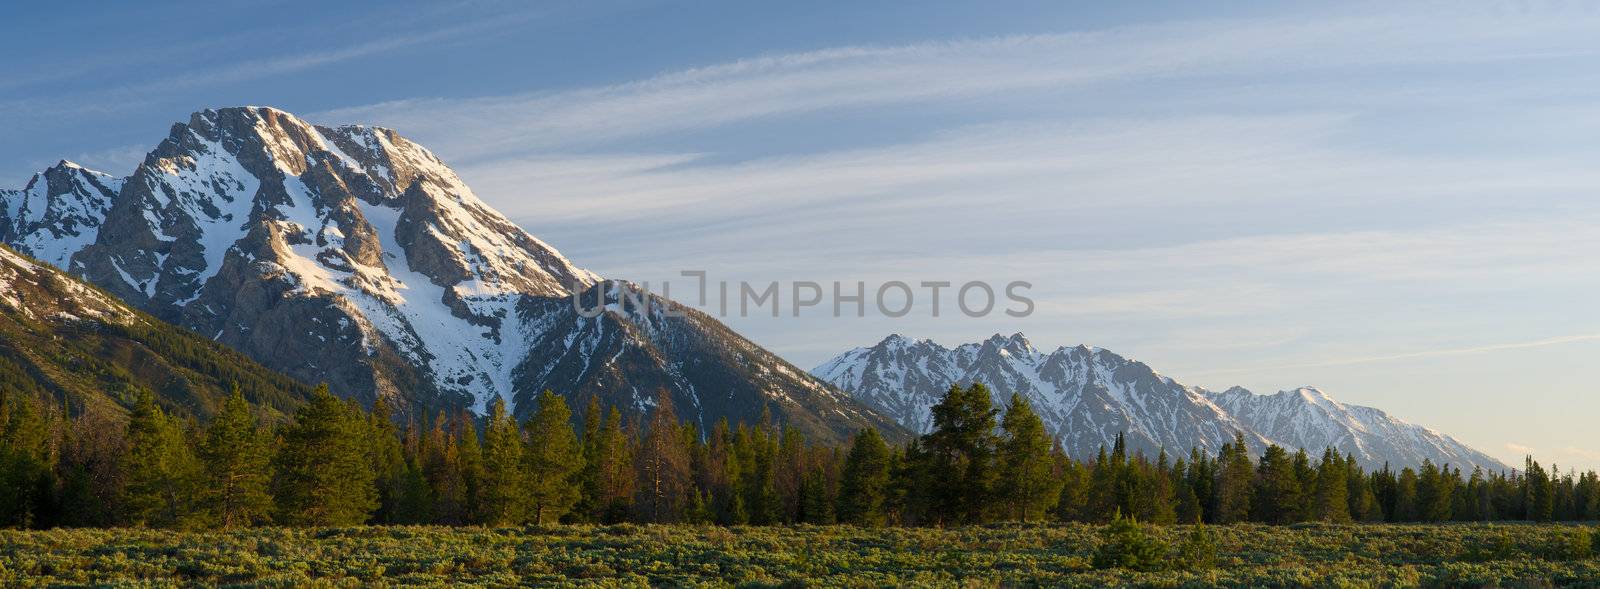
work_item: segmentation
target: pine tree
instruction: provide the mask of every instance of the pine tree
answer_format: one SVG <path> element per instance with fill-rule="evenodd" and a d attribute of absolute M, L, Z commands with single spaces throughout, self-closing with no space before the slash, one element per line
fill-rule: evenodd
<path fill-rule="evenodd" d="M 429 487 L 426 504 L 422 506 L 430 521 L 448 524 L 458 524 L 473 520 L 474 512 L 469 510 L 474 503 L 462 469 L 460 435 L 450 430 L 462 428 L 448 426 L 445 414 L 441 413 L 434 418 L 433 425 L 425 437 L 424 450 L 421 454 L 419 468 Z"/>
<path fill-rule="evenodd" d="M 30 527 L 38 523 L 50 499 L 51 476 L 49 454 L 47 448 L 47 424 L 35 400 L 10 391 L 0 390 L 0 526 Z"/>
<path fill-rule="evenodd" d="M 1417 513 L 1419 521 L 1436 522 L 1451 519 L 1453 502 L 1452 498 L 1454 484 L 1440 467 L 1425 458 L 1419 476 L 1417 490 Z"/>
<path fill-rule="evenodd" d="M 379 499 L 379 508 L 374 517 L 375 521 L 383 523 L 397 523 L 402 521 L 397 512 L 402 488 L 405 483 L 407 465 L 402 451 L 400 436 L 388 401 L 380 395 L 373 403 L 373 408 L 367 417 L 368 424 L 366 445 L 369 462 L 375 475 Z"/>
<path fill-rule="evenodd" d="M 1052 456 L 1056 465 L 1054 472 L 1056 477 L 1061 481 L 1061 487 L 1054 513 L 1056 519 L 1062 521 L 1086 521 L 1087 501 L 1087 494 L 1089 486 L 1088 471 L 1082 464 L 1068 457 L 1058 442 L 1052 447 Z"/>
<path fill-rule="evenodd" d="M 996 411 L 993 407 L 989 389 L 980 383 L 975 383 L 964 389 L 954 384 L 942 400 L 931 408 L 933 431 L 923 437 L 923 444 L 929 455 L 933 472 L 941 474 L 932 479 L 933 516 L 941 523 L 983 523 L 991 510 L 996 471 L 994 463 L 996 440 L 994 433 Z"/>
<path fill-rule="evenodd" d="M 1263 455 L 1258 468 L 1251 514 L 1252 519 L 1266 523 L 1285 524 L 1300 521 L 1301 511 L 1302 491 L 1293 460 L 1283 448 L 1271 444 Z"/>
<path fill-rule="evenodd" d="M 127 452 L 123 459 L 123 468 L 127 478 L 124 503 L 126 520 L 131 524 L 158 527 L 175 527 L 195 523 L 193 503 L 203 473 L 200 464 L 193 455 L 183 430 L 177 420 L 167 417 L 157 404 L 151 391 L 140 389 L 130 417 L 127 432 Z"/>
<path fill-rule="evenodd" d="M 1414 522 L 1419 520 L 1418 499 L 1417 491 L 1418 483 L 1418 476 L 1412 468 L 1406 466 L 1401 472 L 1396 482 L 1394 496 L 1394 508 L 1391 514 L 1391 521 L 1404 522 Z"/>
<path fill-rule="evenodd" d="M 1224 445 L 1219 454 L 1217 466 L 1219 470 L 1217 477 L 1216 490 L 1215 523 L 1234 523 L 1246 521 L 1250 515 L 1252 492 L 1255 469 L 1251 462 L 1243 434 L 1237 432 L 1233 443 Z"/>
<path fill-rule="evenodd" d="M 206 484 L 201 488 L 201 502 L 211 521 L 224 529 L 253 525 L 264 521 L 271 515 L 272 499 L 269 489 L 271 474 L 271 442 L 252 416 L 250 407 L 236 384 L 232 394 L 208 426 L 201 449 Z"/>
<path fill-rule="evenodd" d="M 1123 477 L 1121 472 L 1126 465 L 1106 453 L 1106 448 L 1102 445 L 1093 464 L 1089 466 L 1088 484 L 1085 496 L 1085 511 L 1082 515 L 1082 520 L 1092 522 L 1109 522 L 1114 514 L 1123 512 L 1117 502 L 1118 488 Z"/>
<path fill-rule="evenodd" d="M 366 522 L 379 505 L 374 477 L 368 452 L 369 425 L 360 409 L 333 396 L 324 384 L 314 391 L 310 400 L 296 412 L 294 423 L 283 429 L 281 448 L 276 457 L 275 497 L 280 520 L 289 525 L 322 526 L 358 525 Z"/>
<path fill-rule="evenodd" d="M 889 448 L 875 428 L 867 428 L 856 434 L 845 461 L 840 488 L 837 515 L 840 522 L 863 526 L 882 526 L 887 516 L 885 509 L 889 482 Z"/>
<path fill-rule="evenodd" d="M 583 414 L 584 423 L 582 435 L 583 468 L 580 472 L 581 492 L 579 501 L 574 507 L 575 512 L 583 521 L 598 521 L 600 490 L 599 492 L 600 477 L 603 422 L 605 418 L 601 404 L 597 395 L 590 395 Z"/>
<path fill-rule="evenodd" d="M 1344 461 L 1338 452 L 1331 447 L 1326 449 L 1317 469 L 1315 480 L 1313 510 L 1310 516 L 1314 520 L 1337 523 L 1347 523 L 1351 521 L 1348 492 L 1349 488 L 1346 478 L 1348 471 Z"/>
<path fill-rule="evenodd" d="M 583 449 L 571 425 L 571 414 L 563 398 L 548 390 L 540 395 L 535 413 L 526 426 L 528 442 L 526 453 L 527 475 L 527 487 L 533 523 L 539 525 L 556 522 L 580 499 L 581 483 L 578 477 L 583 465 Z"/>
<path fill-rule="evenodd" d="M 476 424 L 472 414 L 462 410 L 454 421 L 453 434 L 456 441 L 456 463 L 462 485 L 463 503 L 459 517 L 462 523 L 473 522 L 481 511 L 478 504 L 485 477 L 483 452 Z"/>
<path fill-rule="evenodd" d="M 1541 522 L 1552 521 L 1554 509 L 1554 498 L 1550 479 L 1546 472 L 1539 463 L 1528 457 L 1525 461 L 1525 468 L 1523 496 L 1526 507 L 1525 519 Z"/>
<path fill-rule="evenodd" d="M 639 487 L 640 499 L 637 503 L 647 521 L 658 523 L 678 521 L 690 488 L 689 456 L 680 434 L 670 392 L 664 389 L 658 394 L 656 407 L 647 431 L 638 451 L 636 465 L 639 470 Z"/>
<path fill-rule="evenodd" d="M 799 521 L 802 508 L 802 488 L 805 484 L 805 479 L 808 474 L 805 462 L 805 448 L 804 437 L 797 429 L 784 427 L 779 435 L 779 443 L 773 459 L 773 489 L 776 496 L 780 516 L 774 519 L 774 523 L 794 523 Z"/>
<path fill-rule="evenodd" d="M 493 526 L 516 525 L 526 520 L 529 510 L 524 440 L 514 418 L 508 414 L 504 400 L 497 398 L 492 405 L 485 437 L 483 464 L 484 478 L 478 501 L 480 522 Z"/>
<path fill-rule="evenodd" d="M 1013 394 L 1005 412 L 1001 425 L 1004 435 L 999 445 L 1000 472 L 998 490 L 999 499 L 1013 518 L 1024 522 L 1040 520 L 1060 499 L 1061 480 L 1054 476 L 1054 461 L 1051 455 L 1052 439 L 1046 432 L 1042 421 L 1032 408 L 1030 403 L 1019 395 Z"/>

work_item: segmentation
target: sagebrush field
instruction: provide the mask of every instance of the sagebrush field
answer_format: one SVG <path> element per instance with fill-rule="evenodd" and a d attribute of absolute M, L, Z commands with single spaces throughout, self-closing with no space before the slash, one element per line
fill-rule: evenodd
<path fill-rule="evenodd" d="M 391 585 L 562 586 L 1107 586 L 1536 586 L 1594 584 L 1600 577 L 1600 564 L 1592 551 L 1593 526 L 1520 524 L 1224 526 L 1207 527 L 1217 540 L 1215 568 L 1140 572 L 1121 568 L 1097 569 L 1093 565 L 1105 526 L 1065 525 L 1000 525 L 954 529 L 914 528 L 867 529 L 841 526 L 750 527 L 646 526 L 568 526 L 509 528 L 369 527 L 313 529 L 272 528 L 212 533 L 123 530 L 0 531 L 0 586 L 119 585 L 350 586 Z M 1147 528 L 1151 538 L 1175 551 L 1191 528 L 1174 526 Z"/>

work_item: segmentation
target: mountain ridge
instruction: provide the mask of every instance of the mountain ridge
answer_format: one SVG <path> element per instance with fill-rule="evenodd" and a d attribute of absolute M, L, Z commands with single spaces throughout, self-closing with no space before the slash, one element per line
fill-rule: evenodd
<path fill-rule="evenodd" d="M 1145 366 L 1104 349 L 1080 345 L 1041 353 L 1021 332 L 1008 337 L 997 334 L 983 341 L 947 348 L 928 339 L 913 339 L 894 333 L 872 346 L 854 348 L 814 368 L 813 373 L 892 417 L 911 430 L 925 433 L 929 426 L 928 410 L 950 386 L 979 382 L 990 386 L 998 406 L 1016 392 L 1030 400 L 1050 431 L 1074 457 L 1092 456 L 1100 445 L 1109 446 L 1118 432 L 1126 435 L 1129 447 L 1153 455 L 1158 451 L 1186 452 L 1191 446 L 1212 454 L 1240 432 L 1255 453 L 1270 444 L 1313 451 L 1332 446 L 1353 455 L 1370 469 L 1389 463 L 1415 466 L 1425 459 L 1469 468 L 1506 469 L 1507 465 L 1447 435 L 1394 418 L 1375 408 L 1343 404 L 1312 386 L 1262 396 L 1236 386 L 1220 393 L 1184 385 Z"/>

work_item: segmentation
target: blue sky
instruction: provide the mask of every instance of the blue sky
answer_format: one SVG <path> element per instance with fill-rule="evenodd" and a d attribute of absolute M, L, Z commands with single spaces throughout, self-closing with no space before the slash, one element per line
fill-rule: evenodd
<path fill-rule="evenodd" d="M 875 317 L 730 318 L 731 326 L 805 367 L 894 331 L 951 344 L 1022 330 L 1040 347 L 1089 343 L 1138 359 L 1187 384 L 1268 392 L 1307 384 L 1439 429 L 1511 462 L 1530 450 L 1563 466 L 1600 467 L 1600 443 L 1586 435 L 1600 402 L 1590 366 L 1600 354 L 1600 194 L 1600 9 L 1573 4 L 1236 3 L 1203 11 L 1197 4 L 1029 3 L 632 3 L 197 3 L 6 7 L 0 25 L 0 185 L 21 186 L 31 173 L 62 158 L 125 175 L 173 124 L 199 108 L 244 104 L 273 105 L 323 123 L 382 123 L 428 146 L 459 170 L 480 196 L 586 267 L 610 277 L 688 285 L 679 270 L 706 270 L 715 281 L 1029 280 L 1039 309 L 1029 318 Z"/>

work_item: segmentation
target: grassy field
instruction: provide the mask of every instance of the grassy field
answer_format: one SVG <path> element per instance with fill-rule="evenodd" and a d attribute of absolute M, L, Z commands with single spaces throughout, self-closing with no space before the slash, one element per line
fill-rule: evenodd
<path fill-rule="evenodd" d="M 1101 539 L 1098 526 L 1074 525 L 1008 525 L 958 529 L 861 529 L 845 527 L 726 528 L 678 526 L 576 526 L 494 529 L 422 527 L 373 527 L 317 530 L 263 529 L 218 533 L 123 530 L 0 531 L 0 586 L 122 585 L 131 586 L 235 585 L 276 587 L 401 585 L 562 586 L 1063 586 L 1525 586 L 1600 585 L 1600 564 L 1591 551 L 1592 527 L 1565 525 L 1394 525 L 1266 527 L 1249 525 L 1215 527 L 1218 568 L 1195 571 L 1138 572 L 1121 569 L 1095 570 L 1091 563 Z M 1177 546 L 1185 528 L 1151 529 L 1152 536 Z"/>

